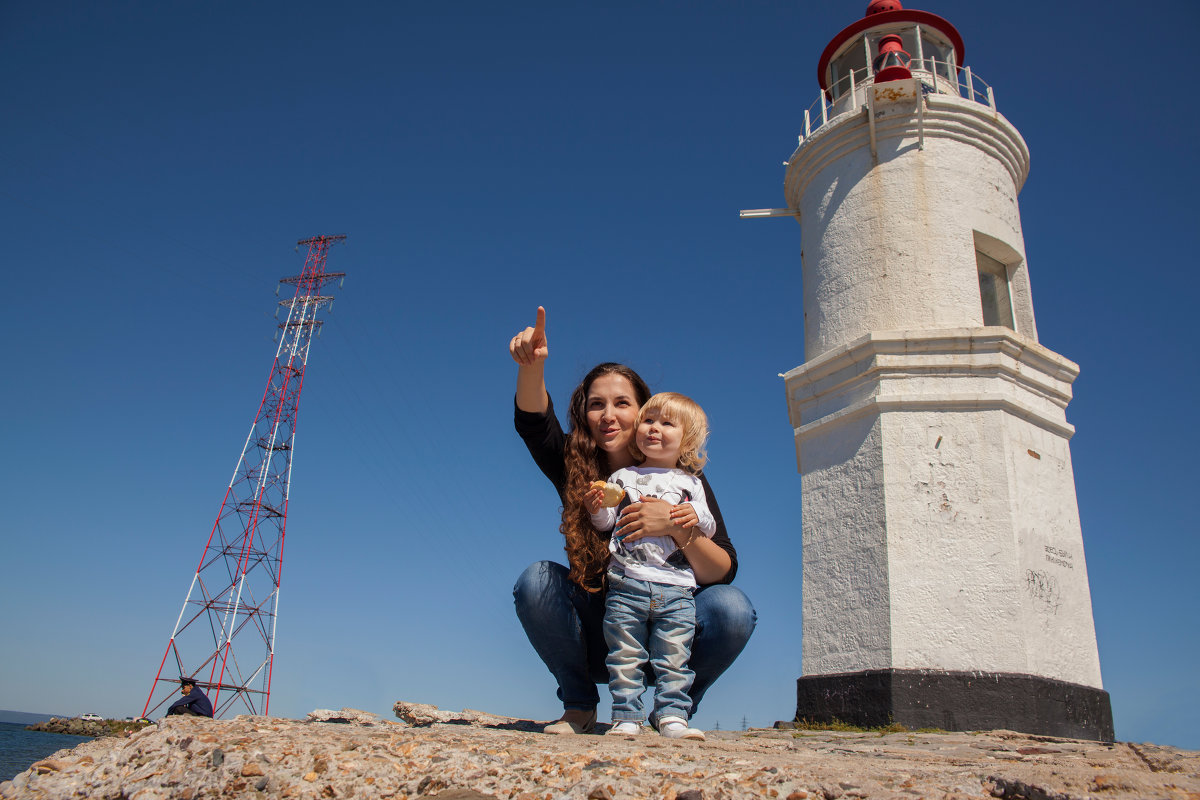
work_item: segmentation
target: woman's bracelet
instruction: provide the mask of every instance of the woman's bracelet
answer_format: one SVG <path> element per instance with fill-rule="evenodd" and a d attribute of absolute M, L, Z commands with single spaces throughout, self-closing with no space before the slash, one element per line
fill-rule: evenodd
<path fill-rule="evenodd" d="M 685 550 L 688 546 L 692 544 L 696 537 L 696 528 L 693 528 L 687 541 L 683 545 L 679 546 L 679 550 Z"/>

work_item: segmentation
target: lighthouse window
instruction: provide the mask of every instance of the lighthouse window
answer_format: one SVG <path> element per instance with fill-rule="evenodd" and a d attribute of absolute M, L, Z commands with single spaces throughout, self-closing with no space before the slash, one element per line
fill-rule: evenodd
<path fill-rule="evenodd" d="M 953 69 L 954 49 L 949 43 L 934 35 L 934 32 L 926 28 L 921 28 L 921 54 L 923 62 L 921 69 L 930 72 L 935 71 L 940 75 L 949 79 Z"/>
<path fill-rule="evenodd" d="M 863 40 L 858 39 L 842 54 L 830 62 L 830 90 L 834 100 L 850 91 L 851 83 L 850 75 L 853 71 L 853 85 L 859 85 L 865 80 L 868 74 L 866 53 Z"/>
<path fill-rule="evenodd" d="M 1009 283 L 1008 269 L 1005 264 L 977 250 L 976 255 L 984 326 L 1002 326 L 1015 329 Z"/>

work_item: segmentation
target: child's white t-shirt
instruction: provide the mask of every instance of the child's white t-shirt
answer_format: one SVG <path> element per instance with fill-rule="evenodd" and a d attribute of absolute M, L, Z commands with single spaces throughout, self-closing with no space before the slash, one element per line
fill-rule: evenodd
<path fill-rule="evenodd" d="M 621 486 L 626 493 L 619 506 L 601 509 L 590 518 L 597 530 L 608 531 L 614 528 L 621 510 L 645 497 L 656 497 L 674 505 L 685 503 L 691 504 L 699 520 L 697 527 L 705 536 L 712 537 L 716 529 L 715 521 L 708 508 L 702 482 L 695 476 L 676 468 L 631 467 L 617 470 L 608 481 Z M 670 536 L 646 537 L 626 545 L 615 530 L 608 547 L 612 556 L 610 567 L 631 578 L 663 584 L 693 586 L 698 585 L 687 559 Z"/>

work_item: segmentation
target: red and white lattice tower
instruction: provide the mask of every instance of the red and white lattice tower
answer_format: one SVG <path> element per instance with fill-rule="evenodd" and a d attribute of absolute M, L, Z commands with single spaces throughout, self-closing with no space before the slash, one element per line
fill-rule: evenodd
<path fill-rule="evenodd" d="M 334 298 L 320 294 L 325 285 L 342 279 L 345 273 L 325 271 L 328 249 L 346 236 L 316 236 L 297 243 L 309 247 L 302 275 L 283 279 L 281 283 L 295 285 L 295 296 L 278 304 L 287 312 L 267 385 L 148 697 L 143 716 L 155 712 L 177 697 L 181 676 L 192 676 L 201 688 L 206 689 L 218 717 L 237 704 L 239 713 L 268 714 L 287 511 L 298 409 L 308 355 L 314 333 L 321 329 L 316 313 Z"/>

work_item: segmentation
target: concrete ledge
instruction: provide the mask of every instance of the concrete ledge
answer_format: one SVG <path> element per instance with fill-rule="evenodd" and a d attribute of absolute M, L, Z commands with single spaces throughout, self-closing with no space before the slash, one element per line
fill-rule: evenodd
<path fill-rule="evenodd" d="M 844 423 L 864 413 L 919 410 L 971 411 L 1002 410 L 1069 440 L 1075 431 L 1064 417 L 1079 366 L 1028 338 L 1000 326 L 938 330 L 874 332 L 825 353 L 784 374 L 789 416 L 798 443 L 824 428 Z"/>
<path fill-rule="evenodd" d="M 992 108 L 962 98 L 940 94 L 922 95 L 926 110 L 919 116 L 916 101 L 889 105 L 888 113 L 881 114 L 876 124 L 876 138 L 879 145 L 889 140 L 907 140 L 909 145 L 879 157 L 885 161 L 905 153 L 916 153 L 921 127 L 927 146 L 936 139 L 953 141 L 975 147 L 1000 162 L 1012 179 L 1018 193 L 1029 175 L 1030 159 L 1029 148 L 1014 125 Z M 790 157 L 785 178 L 785 194 L 791 207 L 796 208 L 810 181 L 831 163 L 869 143 L 869 109 L 865 103 L 841 112 L 802 141 Z"/>
<path fill-rule="evenodd" d="M 885 726 L 894 722 L 911 729 L 930 728 L 955 731 L 1003 729 L 1033 734 L 1111 742 L 1115 739 L 1109 694 L 1101 689 L 1031 675 L 999 673 L 888 669 L 803 677 L 797 680 L 797 718 L 826 724 L 835 720 L 864 727 Z"/>

